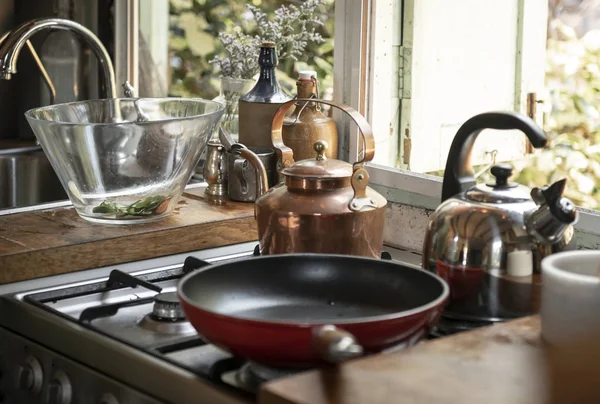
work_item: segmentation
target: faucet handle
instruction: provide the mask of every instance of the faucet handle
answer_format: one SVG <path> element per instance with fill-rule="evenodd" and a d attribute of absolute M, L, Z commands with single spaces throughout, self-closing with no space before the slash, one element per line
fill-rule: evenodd
<path fill-rule="evenodd" d="M 135 98 L 134 93 L 136 92 L 135 91 L 133 87 L 129 82 L 127 79 L 122 85 L 123 91 L 124 91 L 124 95 L 128 98 Z"/>

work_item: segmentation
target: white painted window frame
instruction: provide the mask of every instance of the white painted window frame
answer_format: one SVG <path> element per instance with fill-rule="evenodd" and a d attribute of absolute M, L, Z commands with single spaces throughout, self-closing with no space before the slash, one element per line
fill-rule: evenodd
<path fill-rule="evenodd" d="M 371 25 L 370 16 L 372 16 L 376 0 L 336 0 L 335 15 L 334 93 L 334 99 L 338 102 L 351 106 L 369 119 L 370 115 L 368 101 L 371 90 L 369 86 L 370 66 L 372 57 L 369 48 Z M 431 209 L 435 209 L 440 202 L 441 196 L 442 178 L 417 173 L 395 168 L 371 164 L 367 164 L 371 185 L 386 197 L 390 202 Z M 579 208 L 580 217 L 575 229 L 586 238 L 582 245 L 587 248 L 600 248 L 600 211 Z M 360 149 L 356 136 L 352 136 L 347 145 L 341 140 L 342 148 L 346 148 L 346 156 L 356 158 Z M 338 114 L 336 118 L 342 130 L 348 125 L 348 121 Z"/>
<path fill-rule="evenodd" d="M 139 84 L 139 4 L 138 0 L 123 0 L 115 2 L 115 9 L 114 36 L 120 39 L 115 41 L 114 62 L 116 81 L 119 87 L 126 79 L 133 86 L 134 96 L 138 96 Z"/>

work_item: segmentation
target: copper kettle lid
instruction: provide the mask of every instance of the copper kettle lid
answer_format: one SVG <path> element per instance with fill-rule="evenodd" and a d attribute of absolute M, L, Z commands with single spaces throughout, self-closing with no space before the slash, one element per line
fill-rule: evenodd
<path fill-rule="evenodd" d="M 328 182 L 326 188 L 330 189 L 344 187 L 352 185 L 350 181 L 353 174 L 353 168 L 351 164 L 340 160 L 332 159 L 327 159 L 325 152 L 328 146 L 327 142 L 320 140 L 313 145 L 317 156 L 313 159 L 307 159 L 296 162 L 283 169 L 282 173 L 285 177 L 286 183 L 288 187 L 305 189 L 324 188 L 323 184 L 317 184 L 325 181 Z"/>

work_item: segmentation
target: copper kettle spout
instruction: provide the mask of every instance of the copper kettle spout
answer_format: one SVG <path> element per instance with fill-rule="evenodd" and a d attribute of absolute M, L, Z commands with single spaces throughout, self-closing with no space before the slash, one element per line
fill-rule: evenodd
<path fill-rule="evenodd" d="M 532 198 L 539 206 L 536 210 L 531 213 L 526 220 L 527 229 L 536 237 L 545 242 L 553 242 L 561 238 L 568 226 L 577 222 L 578 218 L 578 212 L 572 202 L 563 196 L 566 185 L 566 179 L 562 179 L 549 186 L 542 188 L 534 188 L 531 193 Z"/>

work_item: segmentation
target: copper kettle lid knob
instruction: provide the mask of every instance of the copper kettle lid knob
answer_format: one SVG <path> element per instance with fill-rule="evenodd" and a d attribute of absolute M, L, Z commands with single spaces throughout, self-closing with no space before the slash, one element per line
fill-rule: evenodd
<path fill-rule="evenodd" d="M 326 160 L 326 158 L 325 153 L 328 147 L 328 143 L 327 142 L 323 140 L 318 140 L 313 146 L 314 149 L 317 153 L 316 160 L 318 161 L 322 161 Z"/>

